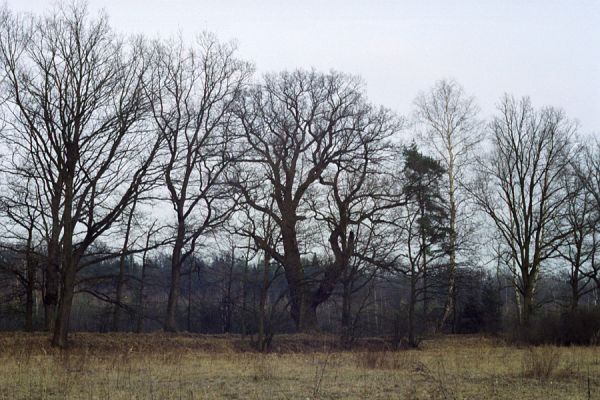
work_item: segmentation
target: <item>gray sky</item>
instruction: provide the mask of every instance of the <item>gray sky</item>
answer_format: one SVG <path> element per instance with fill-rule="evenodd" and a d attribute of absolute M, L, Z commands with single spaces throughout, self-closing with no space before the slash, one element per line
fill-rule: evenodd
<path fill-rule="evenodd" d="M 213 31 L 222 40 L 237 39 L 239 46 L 239 56 L 255 63 L 259 73 L 299 67 L 325 70 L 334 69 L 363 76 L 370 99 L 405 115 L 411 112 L 412 101 L 419 91 L 428 89 L 437 79 L 448 77 L 457 79 L 471 95 L 476 96 L 486 118 L 492 113 L 500 96 L 506 92 L 519 96 L 530 95 L 535 106 L 550 105 L 563 107 L 570 117 L 579 120 L 582 133 L 600 135 L 600 1 L 574 0 L 424 0 L 418 1 L 298 0 L 294 1 L 272 0 L 257 1 L 245 0 L 90 0 L 92 10 L 105 8 L 115 29 L 123 33 L 145 33 L 151 37 L 181 34 L 188 38 L 204 30 Z M 52 6 L 53 2 L 46 0 L 7 0 L 11 9 L 39 12 Z"/>

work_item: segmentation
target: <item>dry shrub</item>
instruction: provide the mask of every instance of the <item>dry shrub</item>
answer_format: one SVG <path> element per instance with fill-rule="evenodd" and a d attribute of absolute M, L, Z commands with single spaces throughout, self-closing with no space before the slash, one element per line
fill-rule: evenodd
<path fill-rule="evenodd" d="M 506 338 L 511 342 L 519 344 L 540 345 L 576 345 L 583 346 L 596 345 L 600 343 L 600 307 L 592 307 L 590 308 L 582 308 L 574 311 L 554 312 L 549 312 L 535 317 L 527 328 L 516 325 L 508 328 L 508 334 Z"/>
<path fill-rule="evenodd" d="M 438 398 L 446 400 L 454 400 L 458 399 L 456 391 L 455 379 L 447 370 L 443 358 L 437 361 L 436 367 L 432 370 L 423 365 L 422 374 L 430 384 L 431 392 L 433 398 Z"/>
<path fill-rule="evenodd" d="M 544 382 L 551 378 L 557 370 L 560 360 L 560 353 L 558 348 L 551 346 L 539 346 L 541 347 L 530 348 L 523 354 L 522 371 L 522 376 L 526 378 L 534 378 Z"/>
<path fill-rule="evenodd" d="M 258 357 L 253 364 L 253 371 L 252 378 L 256 381 L 270 381 L 274 376 L 276 367 L 269 357 L 264 356 L 262 357 Z"/>
<path fill-rule="evenodd" d="M 183 351 L 165 351 L 164 353 L 160 354 L 158 354 L 156 358 L 158 359 L 161 364 L 166 365 L 174 366 L 177 365 L 181 365 L 184 355 L 185 355 Z"/>
<path fill-rule="evenodd" d="M 402 361 L 397 355 L 397 353 L 385 351 L 370 351 L 366 352 L 362 352 L 356 353 L 356 365 L 361 368 L 368 369 L 387 369 L 396 370 L 402 368 L 404 363 Z"/>

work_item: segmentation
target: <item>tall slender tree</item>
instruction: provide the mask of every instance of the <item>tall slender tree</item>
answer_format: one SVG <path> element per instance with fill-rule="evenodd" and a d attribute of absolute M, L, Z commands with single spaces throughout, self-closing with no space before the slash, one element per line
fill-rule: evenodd
<path fill-rule="evenodd" d="M 469 212 L 470 206 L 463 188 L 468 170 L 475 159 L 475 153 L 483 135 L 482 125 L 478 119 L 479 110 L 473 97 L 469 97 L 461 86 L 455 80 L 441 80 L 436 83 L 431 90 L 418 96 L 415 101 L 415 116 L 418 123 L 422 126 L 421 141 L 440 161 L 445 170 L 446 186 L 445 196 L 447 200 L 450 230 L 448 246 L 448 287 L 444 310 L 438 322 L 437 329 L 442 329 L 453 308 L 453 300 L 456 296 L 455 289 L 456 270 L 459 263 L 459 257 L 473 236 L 472 225 L 473 214 Z"/>

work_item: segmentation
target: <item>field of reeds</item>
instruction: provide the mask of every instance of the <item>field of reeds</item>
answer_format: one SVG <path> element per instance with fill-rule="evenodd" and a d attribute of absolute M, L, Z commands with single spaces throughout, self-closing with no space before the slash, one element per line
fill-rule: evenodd
<path fill-rule="evenodd" d="M 600 347 L 520 347 L 510 346 L 497 339 L 469 336 L 453 336 L 423 341 L 419 349 L 393 351 L 383 342 L 375 340 L 358 343 L 356 350 L 342 350 L 334 337 L 285 336 L 275 337 L 271 352 L 267 354 L 255 352 L 248 340 L 235 336 L 225 336 L 146 334 L 142 335 L 73 333 L 70 350 L 61 351 L 51 348 L 46 334 L 0 333 L 0 399 L 494 399 L 600 399 Z"/>

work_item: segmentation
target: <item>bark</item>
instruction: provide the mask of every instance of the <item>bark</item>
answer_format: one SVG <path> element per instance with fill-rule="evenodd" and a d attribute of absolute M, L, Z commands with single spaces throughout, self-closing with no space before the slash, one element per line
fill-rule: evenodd
<path fill-rule="evenodd" d="M 573 285 L 572 283 L 571 292 L 572 290 L 572 295 L 570 305 L 570 309 L 572 313 L 578 309 L 580 295 L 579 294 L 579 290 L 577 284 Z"/>
<path fill-rule="evenodd" d="M 266 343 L 265 336 L 266 328 L 265 330 L 266 318 L 266 303 L 268 292 L 270 278 L 269 274 L 270 258 L 269 254 L 265 252 L 264 262 L 263 269 L 263 279 L 262 286 L 260 294 L 259 307 L 258 336 L 258 341 L 259 349 L 261 352 L 265 351 Z"/>
<path fill-rule="evenodd" d="M 72 265 L 67 266 L 65 263 L 64 267 L 61 291 L 61 296 L 56 316 L 56 320 L 53 334 L 52 345 L 61 348 L 66 348 L 68 343 L 67 341 L 68 337 L 71 309 L 74 295 L 75 277 L 75 271 Z"/>
<path fill-rule="evenodd" d="M 187 331 L 191 333 L 191 329 L 192 299 L 192 280 L 194 271 L 193 267 L 190 271 L 188 279 L 188 285 L 187 318 Z"/>
<path fill-rule="evenodd" d="M 72 218 L 74 185 L 73 172 L 75 167 L 74 146 L 67 146 L 67 160 L 69 160 L 67 167 L 70 172 L 65 180 L 65 187 L 63 217 L 64 228 L 63 243 L 62 266 L 61 274 L 62 276 L 62 283 L 52 342 L 53 346 L 64 348 L 67 346 L 67 337 L 69 329 L 70 316 L 75 286 L 75 280 L 77 269 L 77 259 L 74 253 L 75 250 L 73 245 L 74 227 L 75 222 Z"/>
<path fill-rule="evenodd" d="M 143 332 L 144 307 L 144 293 L 146 273 L 146 252 L 145 250 L 142 260 L 142 267 L 138 297 L 137 314 L 137 321 L 135 330 L 137 334 Z M 148 242 L 145 247 L 148 248 Z"/>
<path fill-rule="evenodd" d="M 313 300 L 313 294 L 308 284 L 295 276 L 300 269 L 291 270 L 293 272 L 287 273 L 292 269 L 288 267 L 285 271 L 288 278 L 288 284 L 290 292 L 290 302 L 291 316 L 295 323 L 298 331 L 304 333 L 311 333 L 318 332 L 317 309 L 318 305 L 315 304 Z M 293 275 L 293 279 L 289 277 Z"/>
<path fill-rule="evenodd" d="M 428 249 L 427 236 L 425 232 L 425 227 L 420 223 L 420 235 L 421 243 L 420 247 L 421 257 L 421 262 L 422 280 L 423 286 L 422 290 L 423 294 L 423 320 L 426 325 L 428 325 L 429 308 L 429 304 L 427 274 L 428 264 L 427 253 Z M 425 211 L 421 201 L 420 210 L 422 220 L 425 216 Z"/>
<path fill-rule="evenodd" d="M 409 304 L 408 327 L 408 341 L 410 346 L 416 346 L 417 344 L 415 328 L 415 311 L 417 300 L 417 276 L 413 266 L 413 271 L 411 271 L 410 284 L 411 286 Z"/>
<path fill-rule="evenodd" d="M 523 307 L 521 299 L 521 295 L 516 281 L 516 277 L 514 275 L 511 280 L 515 296 L 515 304 L 517 313 L 517 317 L 520 325 L 524 324 L 523 323 Z"/>
<path fill-rule="evenodd" d="M 286 220 L 282 227 L 282 237 L 284 249 L 284 260 L 283 265 L 290 292 L 290 305 L 291 315 L 299 332 L 308 333 L 318 331 L 318 326 L 316 312 L 317 305 L 313 303 L 313 294 L 310 285 L 305 276 L 305 272 L 302 264 L 296 236 L 296 220 Z"/>
<path fill-rule="evenodd" d="M 225 297 L 222 302 L 223 304 L 223 318 L 224 322 L 223 327 L 223 333 L 229 333 L 231 332 L 233 313 L 232 285 L 233 281 L 233 272 L 235 265 L 235 246 L 232 246 L 229 266 L 228 270 L 227 283 Z"/>
<path fill-rule="evenodd" d="M 531 321 L 534 311 L 534 297 L 538 275 L 539 269 L 539 262 L 536 255 L 534 258 L 534 266 L 524 265 L 521 272 L 522 276 L 523 288 L 522 297 L 523 295 L 522 312 L 522 326 L 526 329 L 530 328 Z M 527 270 L 530 273 L 526 273 Z"/>
<path fill-rule="evenodd" d="M 177 332 L 177 323 L 176 319 L 177 315 L 177 305 L 180 289 L 181 265 L 182 255 L 185 233 L 185 226 L 184 221 L 180 219 L 178 225 L 178 229 L 176 238 L 172 253 L 171 279 L 169 296 L 168 299 L 165 324 L 165 331 L 170 332 Z"/>
<path fill-rule="evenodd" d="M 60 280 L 60 258 L 59 237 L 60 233 L 59 218 L 59 205 L 54 200 L 51 206 L 52 221 L 51 236 L 48 245 L 48 250 L 44 281 L 44 298 L 43 298 L 45 314 L 45 325 L 46 331 L 51 332 L 54 330 L 54 325 L 56 318 L 56 313 L 58 304 Z"/>
<path fill-rule="evenodd" d="M 33 311 L 34 299 L 35 277 L 35 259 L 33 254 L 32 241 L 32 231 L 29 229 L 26 248 L 26 276 L 27 280 L 26 291 L 26 307 L 25 326 L 25 330 L 29 332 L 33 331 Z"/>
<path fill-rule="evenodd" d="M 125 275 L 126 253 L 128 249 L 133 216 L 135 209 L 136 203 L 135 200 L 128 216 L 125 237 L 122 249 L 122 253 L 119 259 L 119 272 L 117 282 L 115 304 L 113 312 L 112 331 L 119 331 L 120 329 L 121 314 L 123 307 L 123 299 L 122 301 L 125 279 Z"/>
<path fill-rule="evenodd" d="M 533 297 L 534 292 L 532 286 L 528 284 L 525 288 L 523 296 L 523 304 L 522 311 L 523 325 L 526 329 L 530 326 L 532 314 L 533 314 L 533 306 L 534 308 Z"/>
<path fill-rule="evenodd" d="M 241 295 L 242 299 L 241 327 L 241 332 L 242 338 L 245 338 L 247 333 L 246 319 L 247 307 L 247 291 L 248 271 L 249 267 L 248 252 L 246 255 L 243 273 L 242 282 L 242 291 Z"/>
<path fill-rule="evenodd" d="M 342 344 L 347 345 L 351 343 L 353 338 L 352 303 L 352 290 L 350 282 L 343 282 L 342 299 L 341 326 L 341 338 Z"/>
<path fill-rule="evenodd" d="M 456 249 L 457 237 L 456 228 L 457 209 L 456 204 L 454 174 L 452 161 L 447 171 L 449 179 L 449 204 L 450 208 L 449 223 L 450 227 L 449 244 L 448 288 L 446 300 L 443 312 L 436 329 L 439 333 L 442 331 L 447 320 L 447 319 L 454 308 L 455 286 L 456 262 Z M 452 330 L 454 333 L 454 322 L 453 324 Z"/>

